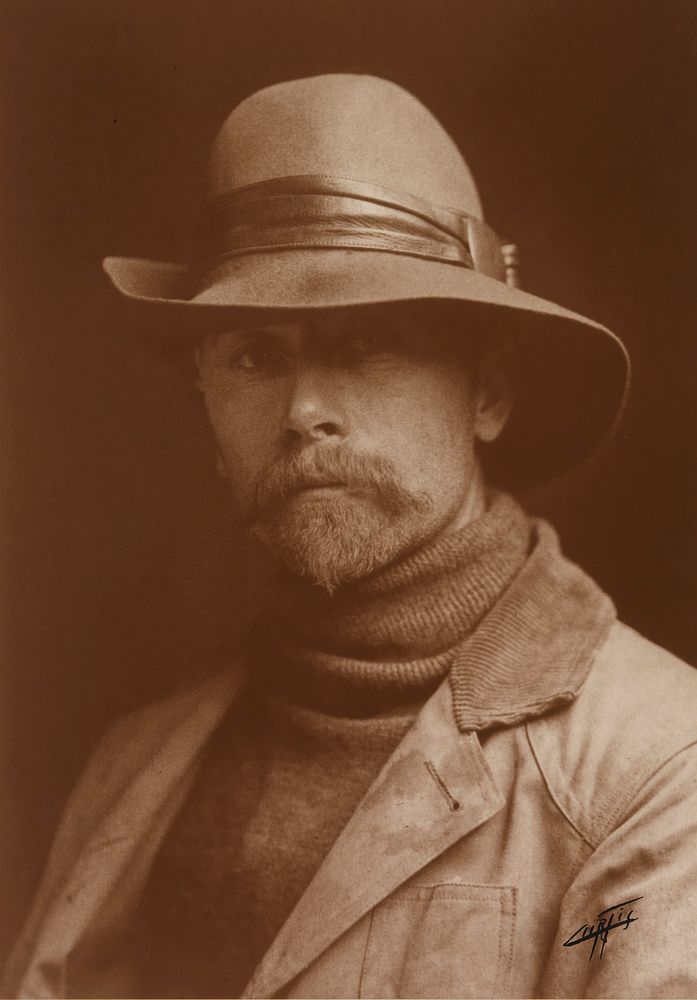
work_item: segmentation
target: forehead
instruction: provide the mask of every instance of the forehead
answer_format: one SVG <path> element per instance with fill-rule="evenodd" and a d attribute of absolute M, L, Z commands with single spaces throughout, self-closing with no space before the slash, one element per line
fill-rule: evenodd
<path fill-rule="evenodd" d="M 473 334 L 472 324 L 454 322 L 454 317 L 438 311 L 415 308 L 413 304 L 395 303 L 302 313 L 285 319 L 259 317 L 249 319 L 203 337 L 204 342 L 217 344 L 241 339 L 262 338 L 280 339 L 301 347 L 337 341 L 359 335 L 385 333 L 397 336 L 397 343 L 406 348 L 425 350 L 444 347 L 448 344 L 461 347 Z"/>
<path fill-rule="evenodd" d="M 325 310 L 309 311 L 290 315 L 288 320 L 275 317 L 268 319 L 263 316 L 243 321 L 231 328 L 231 332 L 288 332 L 301 331 L 308 334 L 331 335 L 349 331 L 357 326 L 376 325 L 387 325 L 406 330 L 422 329 L 428 325 L 424 317 L 419 317 L 401 304 Z"/>

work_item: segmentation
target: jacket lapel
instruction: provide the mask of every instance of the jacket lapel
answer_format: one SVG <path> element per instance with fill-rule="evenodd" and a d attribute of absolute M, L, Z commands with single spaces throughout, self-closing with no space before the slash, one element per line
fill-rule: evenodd
<path fill-rule="evenodd" d="M 476 734 L 460 734 L 454 724 L 450 689 L 447 682 L 440 687 L 420 713 L 414 725 L 383 768 L 261 962 L 245 993 L 244 997 L 270 997 L 282 989 L 349 928 L 387 896 L 445 850 L 494 815 L 503 805 L 503 800 L 486 765 Z"/>

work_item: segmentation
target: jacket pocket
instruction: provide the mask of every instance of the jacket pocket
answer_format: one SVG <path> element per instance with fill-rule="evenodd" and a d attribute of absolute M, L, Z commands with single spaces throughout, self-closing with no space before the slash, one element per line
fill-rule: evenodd
<path fill-rule="evenodd" d="M 509 987 L 515 913 L 515 888 L 506 886 L 459 884 L 448 883 L 431 886 L 413 885 L 396 892 L 373 910 L 361 983 L 361 997 L 386 998 L 471 998 L 504 997 Z"/>

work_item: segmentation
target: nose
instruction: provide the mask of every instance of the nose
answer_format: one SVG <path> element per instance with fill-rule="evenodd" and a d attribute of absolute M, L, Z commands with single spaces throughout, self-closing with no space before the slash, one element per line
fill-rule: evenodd
<path fill-rule="evenodd" d="M 340 400 L 339 388 L 332 372 L 317 366 L 302 365 L 296 370 L 290 387 L 285 422 L 285 436 L 287 444 L 294 446 L 310 443 L 318 443 L 325 440 L 335 443 L 347 434 L 347 423 Z"/>

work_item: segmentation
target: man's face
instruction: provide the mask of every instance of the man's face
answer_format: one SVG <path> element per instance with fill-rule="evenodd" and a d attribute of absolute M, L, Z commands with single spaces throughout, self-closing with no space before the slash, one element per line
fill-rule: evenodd
<path fill-rule="evenodd" d="M 305 322 L 239 328 L 207 338 L 198 352 L 199 383 L 219 450 L 221 469 L 230 483 L 240 514 L 254 532 L 289 568 L 332 590 L 338 584 L 367 575 L 442 531 L 459 526 L 471 516 L 473 493 L 482 486 L 474 448 L 477 437 L 492 440 L 504 424 L 509 409 L 463 361 L 463 331 L 456 337 L 427 325 L 392 306 L 325 312 Z"/>

